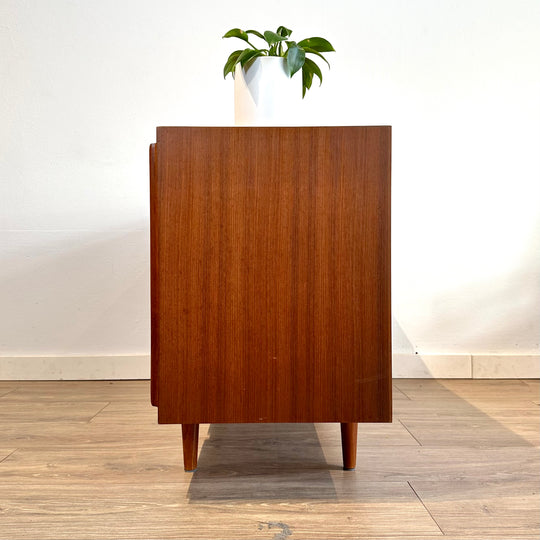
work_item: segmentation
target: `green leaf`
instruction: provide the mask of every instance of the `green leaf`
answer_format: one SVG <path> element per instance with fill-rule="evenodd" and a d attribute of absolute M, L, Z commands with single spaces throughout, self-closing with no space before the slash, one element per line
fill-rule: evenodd
<path fill-rule="evenodd" d="M 250 60 L 258 56 L 260 56 L 264 54 L 264 52 L 260 50 L 245 49 L 239 56 L 236 63 L 240 63 L 242 67 L 243 66 Z"/>
<path fill-rule="evenodd" d="M 227 38 L 234 37 L 241 39 L 247 42 L 249 38 L 246 32 L 238 28 L 236 28 L 229 30 L 223 37 L 223 38 Z"/>
<path fill-rule="evenodd" d="M 311 88 L 313 76 L 313 72 L 307 67 L 304 65 L 302 69 L 302 84 L 303 82 L 302 98 L 304 98 L 307 90 Z"/>
<path fill-rule="evenodd" d="M 291 77 L 302 68 L 303 98 L 307 90 L 311 88 L 314 76 L 318 77 L 321 84 L 323 77 L 320 67 L 311 58 L 306 58 L 306 54 L 312 54 L 320 58 L 330 67 L 329 63 L 321 52 L 331 52 L 335 50 L 329 41 L 320 37 L 313 37 L 297 42 L 288 40 L 293 30 L 280 25 L 275 32 L 269 31 L 263 33 L 252 29 L 244 31 L 238 28 L 230 29 L 223 38 L 236 37 L 246 42 L 252 49 L 238 50 L 231 53 L 224 67 L 224 78 L 230 73 L 235 74 L 235 68 L 239 63 L 243 68 L 256 58 L 264 55 L 286 57 L 288 75 Z M 248 39 L 251 34 L 268 43 L 268 50 L 255 47 Z M 284 42 L 288 48 L 285 52 Z"/>
<path fill-rule="evenodd" d="M 329 68 L 330 68 L 330 64 L 329 63 L 323 55 L 317 51 L 308 47 L 303 47 L 306 53 L 309 53 L 314 54 L 321 58 L 321 59 L 325 61 Z"/>
<path fill-rule="evenodd" d="M 323 79 L 321 71 L 319 67 L 315 62 L 308 58 L 307 59 L 306 57 L 304 66 L 302 68 L 304 74 L 304 70 L 309 70 L 312 74 L 312 78 L 314 74 L 315 75 L 319 78 L 320 82 L 321 85 L 322 83 L 322 79 Z"/>
<path fill-rule="evenodd" d="M 225 64 L 223 72 L 224 74 L 224 79 L 229 73 L 233 73 L 233 77 L 234 75 L 234 70 L 236 65 L 238 61 L 238 58 L 243 51 L 242 50 L 239 50 L 232 52 Z M 245 49 L 248 50 L 252 50 L 250 49 Z"/>
<path fill-rule="evenodd" d="M 292 34 L 292 30 L 289 29 L 283 26 L 279 26 L 276 32 L 276 33 L 281 36 L 285 38 L 287 38 Z"/>
<path fill-rule="evenodd" d="M 321 52 L 335 52 L 335 50 L 328 40 L 318 37 L 312 37 L 298 42 L 298 45 L 302 47 L 308 47 L 316 51 Z"/>
<path fill-rule="evenodd" d="M 291 77 L 304 65 L 305 59 L 305 51 L 295 43 L 291 42 L 286 54 L 288 71 L 289 71 L 289 77 Z"/>
<path fill-rule="evenodd" d="M 264 33 L 264 37 L 266 41 L 267 41 L 269 45 L 272 45 L 281 41 L 283 41 L 287 38 L 270 31 L 265 31 Z"/>
<path fill-rule="evenodd" d="M 255 30 L 248 30 L 247 29 L 246 34 L 252 34 L 264 40 L 265 39 L 263 35 L 259 32 Z"/>

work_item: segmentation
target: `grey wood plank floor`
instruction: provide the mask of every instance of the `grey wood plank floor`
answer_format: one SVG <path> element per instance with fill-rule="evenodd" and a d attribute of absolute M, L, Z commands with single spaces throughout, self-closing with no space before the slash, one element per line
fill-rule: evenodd
<path fill-rule="evenodd" d="M 272 539 L 276 540 L 325 539 L 538 539 L 540 534 L 540 389 L 538 380 L 400 380 L 394 380 L 394 421 L 390 424 L 361 424 L 359 430 L 357 471 L 342 472 L 339 424 L 246 424 L 201 426 L 199 469 L 194 473 L 185 473 L 182 467 L 180 426 L 157 425 L 156 410 L 149 404 L 149 381 L 0 382 L 0 539 Z"/>

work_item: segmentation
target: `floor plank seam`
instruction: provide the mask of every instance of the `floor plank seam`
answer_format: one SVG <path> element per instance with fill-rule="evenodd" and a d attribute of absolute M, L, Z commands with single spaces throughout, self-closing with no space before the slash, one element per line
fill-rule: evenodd
<path fill-rule="evenodd" d="M 412 401 L 412 399 L 403 392 L 399 387 L 394 385 L 393 390 L 396 390 L 405 397 L 408 401 Z"/>
<path fill-rule="evenodd" d="M 21 449 L 19 448 L 15 448 L 13 451 L 6 456 L 4 458 L 0 459 L 0 464 L 1 464 L 5 461 L 17 451 Z"/>
<path fill-rule="evenodd" d="M 422 500 L 412 485 L 410 481 L 407 481 L 407 483 L 417 498 L 428 513 L 433 521 L 437 526 L 443 536 L 445 536 L 444 532 L 437 521 Z"/>
<path fill-rule="evenodd" d="M 98 412 L 94 414 L 90 420 L 88 420 L 88 423 L 90 423 L 105 409 L 112 404 L 109 402 L 101 408 Z"/>
<path fill-rule="evenodd" d="M 419 446 L 423 447 L 422 443 L 418 440 L 415 436 L 408 428 L 403 422 L 402 420 L 398 418 L 398 421 L 417 443 Z"/>
<path fill-rule="evenodd" d="M 401 393 L 410 401 L 414 401 L 413 400 L 403 389 L 396 385 L 396 387 L 399 391 Z"/>

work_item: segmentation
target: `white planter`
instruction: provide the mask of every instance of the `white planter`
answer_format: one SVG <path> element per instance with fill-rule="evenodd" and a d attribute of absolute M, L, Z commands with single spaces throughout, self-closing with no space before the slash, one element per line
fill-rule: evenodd
<path fill-rule="evenodd" d="M 235 126 L 264 126 L 297 125 L 301 124 L 302 100 L 302 77 L 301 72 L 297 73 L 291 78 L 287 75 L 285 59 L 281 57 L 265 57 L 257 57 L 252 64 L 245 70 L 238 64 L 235 72 Z"/>

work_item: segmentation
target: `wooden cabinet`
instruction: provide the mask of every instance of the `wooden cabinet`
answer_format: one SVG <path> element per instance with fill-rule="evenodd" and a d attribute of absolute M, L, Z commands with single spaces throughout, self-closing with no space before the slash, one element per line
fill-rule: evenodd
<path fill-rule="evenodd" d="M 341 422 L 345 468 L 355 468 L 357 422 L 391 422 L 390 195 L 391 127 L 157 127 L 157 143 L 151 145 L 151 231 L 152 403 L 158 407 L 158 423 L 182 423 L 185 470 L 196 468 L 198 424 L 202 423 Z"/>

